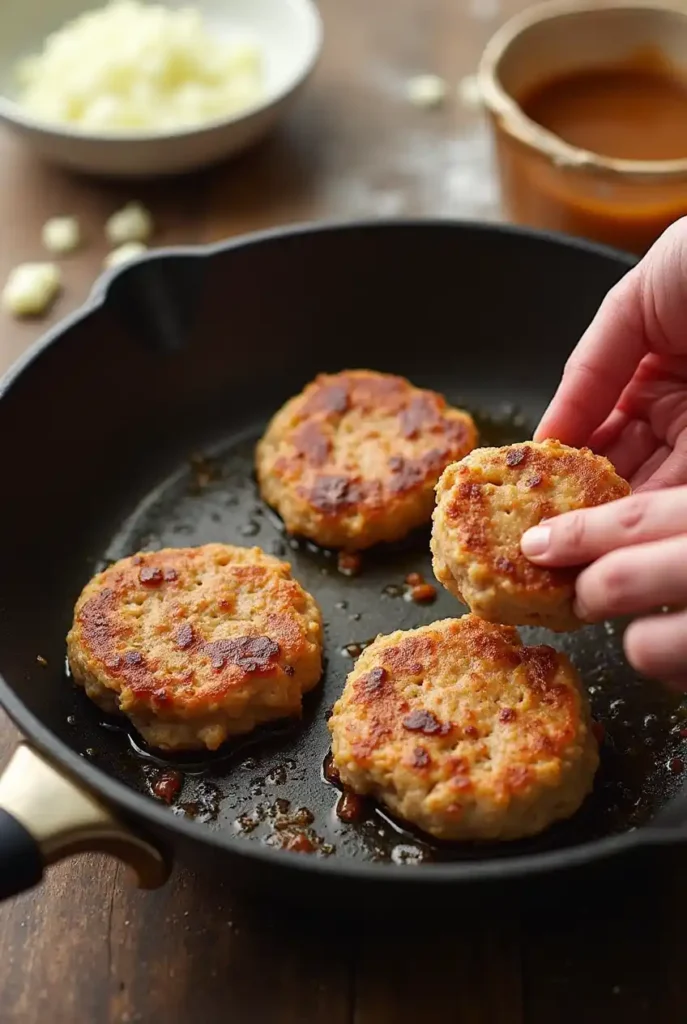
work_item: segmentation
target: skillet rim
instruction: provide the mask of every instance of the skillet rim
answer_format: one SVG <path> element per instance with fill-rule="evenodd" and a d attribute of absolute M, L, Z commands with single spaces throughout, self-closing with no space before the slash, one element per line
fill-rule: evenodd
<path fill-rule="evenodd" d="M 176 815 L 77 754 L 31 712 L 0 674 L 0 703 L 18 729 L 60 769 L 87 786 L 101 799 L 137 822 L 154 824 L 156 833 L 162 831 L 265 866 L 332 877 L 342 877 L 409 886 L 503 880 L 576 867 L 592 861 L 605 859 L 625 850 L 676 843 L 687 840 L 687 824 L 661 828 L 650 825 L 568 847 L 517 856 L 427 864 L 411 872 L 407 866 L 348 858 L 295 857 L 270 847 L 246 841 L 223 830 L 210 829 Z M 99 276 L 85 302 L 29 346 L 0 379 L 0 401 L 37 358 L 75 326 L 106 305 L 112 283 L 124 274 L 135 273 L 139 265 L 175 258 L 211 259 L 219 254 L 288 237 L 366 231 L 448 229 L 530 239 L 601 256 L 632 269 L 637 261 L 632 255 L 610 247 L 560 233 L 507 224 L 437 217 L 391 219 L 331 220 L 285 225 L 237 236 L 217 243 L 168 247 L 150 251 L 120 267 L 112 269 Z"/>

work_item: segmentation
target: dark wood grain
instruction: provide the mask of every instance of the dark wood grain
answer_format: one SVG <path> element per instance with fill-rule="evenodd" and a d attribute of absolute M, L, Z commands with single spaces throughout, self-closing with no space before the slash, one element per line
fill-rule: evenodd
<path fill-rule="evenodd" d="M 402 919 L 389 926 L 362 927 L 337 919 L 313 921 L 295 913 L 247 906 L 227 876 L 208 883 L 179 868 L 163 891 L 140 894 L 127 886 L 120 868 L 101 858 L 83 857 L 52 870 L 41 889 L 0 906 L 0 1019 L 7 1024 L 185 1024 L 192 1021 L 273 1024 L 411 1024 L 453 1020 L 465 1024 L 556 1024 L 654 1020 L 663 1024 L 686 1020 L 684 919 L 687 914 L 687 880 L 677 855 L 646 863 L 620 879 L 621 898 L 609 903 L 602 890 L 565 908 L 510 899 L 494 906 L 468 904 L 439 923 Z M 484 124 L 453 97 L 440 112 L 412 109 L 403 96 L 407 77 L 429 69 L 445 76 L 453 88 L 475 68 L 482 46 L 499 21 L 525 4 L 517 0 L 321 0 L 328 37 L 322 64 L 297 108 L 271 140 L 235 163 L 178 181 L 140 185 L 106 184 L 75 178 L 36 163 L 10 136 L 0 136 L 0 280 L 17 261 L 40 257 L 40 227 L 49 214 L 76 213 L 82 220 L 88 244 L 64 263 L 65 291 L 47 321 L 17 324 L 3 317 L 0 333 L 0 366 L 5 367 L 47 327 L 83 302 L 98 273 L 105 249 L 104 218 L 128 197 L 142 198 L 155 213 L 157 245 L 207 241 L 273 225 L 324 217 L 347 218 L 414 214 L 498 218 L 497 198 Z M 0 727 L 0 758 L 4 763 L 17 738 L 5 720 Z"/>

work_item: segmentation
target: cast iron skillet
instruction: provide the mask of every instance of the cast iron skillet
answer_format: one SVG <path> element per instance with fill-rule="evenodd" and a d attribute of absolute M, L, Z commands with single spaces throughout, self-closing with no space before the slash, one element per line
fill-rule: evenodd
<path fill-rule="evenodd" d="M 443 591 L 432 607 L 407 602 L 402 583 L 409 570 L 431 575 L 426 531 L 399 546 L 370 553 L 358 578 L 343 577 L 332 554 L 286 539 L 275 516 L 260 503 L 252 475 L 253 444 L 270 413 L 319 371 L 361 366 L 394 371 L 437 389 L 479 415 L 485 442 L 524 439 L 552 393 L 567 355 L 608 290 L 632 264 L 624 255 L 560 237 L 480 224 L 417 222 L 303 228 L 274 232 L 210 248 L 156 253 L 104 279 L 85 308 L 46 336 L 6 377 L 0 390 L 0 435 L 3 439 L 3 544 L 0 580 L 2 702 L 28 739 L 0 781 L 0 867 L 6 896 L 38 881 L 45 864 L 77 849 L 108 849 L 134 864 L 144 885 L 159 884 L 166 870 L 157 849 L 222 856 L 224 873 L 317 889 L 317 884 L 427 892 L 427 887 L 516 877 L 579 865 L 637 846 L 687 838 L 683 814 L 665 814 L 681 787 L 682 707 L 659 686 L 636 678 L 620 654 L 620 626 L 600 626 L 562 639 L 525 629 L 526 639 L 561 644 L 570 651 L 590 688 L 595 716 L 604 724 L 603 762 L 594 794 L 576 818 L 531 841 L 501 846 L 439 846 L 408 832 L 370 807 L 364 820 L 345 825 L 333 813 L 339 794 L 321 775 L 329 744 L 325 721 L 360 644 L 378 634 L 463 612 Z M 327 623 L 325 682 L 308 701 L 303 722 L 207 760 L 182 762 L 183 788 L 171 808 L 150 794 L 164 768 L 114 721 L 105 721 L 64 673 L 64 642 L 75 599 L 86 580 L 109 560 L 145 548 L 212 541 L 261 545 L 290 559 L 296 576 L 319 599 Z M 278 848 L 296 834 L 317 848 L 308 855 Z"/>

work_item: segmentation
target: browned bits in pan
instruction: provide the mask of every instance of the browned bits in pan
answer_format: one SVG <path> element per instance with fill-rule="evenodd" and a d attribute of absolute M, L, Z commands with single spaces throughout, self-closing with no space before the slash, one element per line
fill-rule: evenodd
<path fill-rule="evenodd" d="M 151 788 L 154 795 L 159 799 L 168 804 L 172 804 L 182 789 L 183 783 L 183 776 L 181 772 L 173 769 L 169 769 L 162 772 L 153 783 Z"/>
<path fill-rule="evenodd" d="M 345 791 L 337 802 L 336 813 L 340 820 L 347 823 L 353 823 L 358 821 L 365 816 L 366 804 L 365 799 L 357 794 L 350 791 Z"/>
<path fill-rule="evenodd" d="M 427 583 L 423 583 L 412 587 L 410 591 L 411 598 L 415 603 L 426 604 L 433 603 L 437 597 L 437 590 L 435 586 Z"/>
<path fill-rule="evenodd" d="M 314 820 L 314 815 L 308 808 L 302 807 L 292 812 L 288 810 L 280 814 L 275 818 L 274 827 L 277 831 L 283 831 L 290 828 L 303 828 L 312 824 Z"/>
<path fill-rule="evenodd" d="M 310 854 L 316 852 L 317 846 L 315 842 L 305 833 L 299 832 L 294 834 L 284 835 L 284 839 L 281 845 L 283 849 L 293 852 Z"/>
<path fill-rule="evenodd" d="M 349 576 L 356 576 L 361 572 L 362 566 L 362 558 L 360 554 L 356 553 L 341 551 L 337 557 L 337 569 L 342 575 Z"/>
<path fill-rule="evenodd" d="M 323 773 L 326 781 L 336 786 L 340 786 L 341 784 L 340 774 L 333 761 L 331 754 L 328 754 L 324 762 Z"/>
<path fill-rule="evenodd" d="M 189 460 L 192 471 L 193 480 L 191 489 L 192 493 L 198 493 L 207 487 L 211 483 L 219 478 L 221 474 L 216 460 L 206 455 L 202 453 L 194 453 Z"/>

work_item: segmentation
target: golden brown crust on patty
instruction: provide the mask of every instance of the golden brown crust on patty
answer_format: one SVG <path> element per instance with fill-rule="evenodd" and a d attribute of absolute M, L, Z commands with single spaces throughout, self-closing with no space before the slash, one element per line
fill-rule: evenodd
<path fill-rule="evenodd" d="M 437 503 L 434 515 L 432 542 L 435 573 L 439 581 L 476 613 L 489 621 L 521 625 L 543 625 L 560 632 L 575 629 L 582 625 L 572 611 L 575 580 L 579 570 L 573 568 L 547 569 L 533 565 L 519 550 L 522 534 L 540 521 L 574 509 L 598 505 L 628 495 L 630 486 L 616 474 L 610 462 L 586 449 L 573 449 L 550 439 L 542 443 L 527 442 L 500 448 L 481 448 L 446 469 L 437 486 Z"/>
<path fill-rule="evenodd" d="M 312 597 L 291 577 L 289 565 L 256 549 L 210 544 L 195 548 L 166 549 L 122 559 L 91 580 L 77 601 L 73 625 L 68 637 L 68 655 L 74 679 L 86 688 L 88 695 L 106 709 L 124 712 L 151 745 L 167 749 L 217 748 L 228 736 L 249 731 L 259 722 L 300 713 L 301 695 L 317 683 L 321 674 L 322 627 L 320 611 Z"/>
<path fill-rule="evenodd" d="M 405 378 L 364 370 L 319 376 L 275 415 L 258 446 L 256 464 L 262 495 L 281 515 L 289 532 L 305 536 L 324 546 L 362 549 L 382 541 L 395 541 L 430 518 L 433 501 L 433 489 L 445 466 L 469 452 L 477 441 L 474 423 L 467 413 L 449 407 L 441 395 L 414 387 Z"/>
<path fill-rule="evenodd" d="M 378 638 L 359 658 L 333 711 L 330 726 L 334 762 L 344 783 L 356 791 L 377 797 L 399 816 L 441 839 L 512 839 L 538 833 L 554 821 L 573 814 L 590 790 L 599 759 L 587 703 L 578 675 L 566 656 L 546 646 L 524 647 L 514 627 L 492 625 L 472 615 Z"/>

